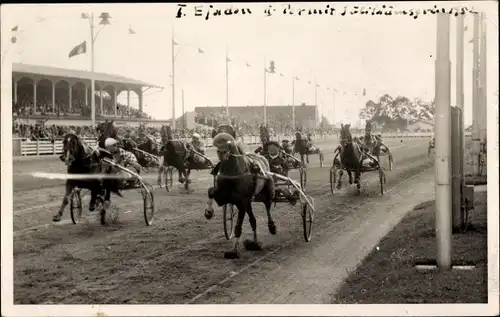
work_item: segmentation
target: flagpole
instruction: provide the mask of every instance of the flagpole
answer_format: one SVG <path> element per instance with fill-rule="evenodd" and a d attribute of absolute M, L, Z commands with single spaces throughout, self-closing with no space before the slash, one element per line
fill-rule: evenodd
<path fill-rule="evenodd" d="M 332 121 L 334 122 L 332 122 L 334 129 L 336 126 L 335 122 L 336 118 L 335 113 L 336 111 L 335 107 L 336 108 L 335 102 L 336 96 L 336 91 L 334 87 L 333 90 L 333 117 Z"/>
<path fill-rule="evenodd" d="M 481 25 L 480 30 L 480 51 L 479 58 L 480 62 L 479 77 L 479 91 L 480 95 L 479 112 L 479 132 L 480 144 L 486 140 L 487 131 L 486 124 L 487 94 L 487 73 L 486 75 L 487 67 L 487 42 L 486 17 L 483 11 L 480 16 Z"/>
<path fill-rule="evenodd" d="M 264 59 L 264 98 L 263 102 L 264 114 L 264 125 L 267 125 L 267 111 L 266 106 L 267 108 L 266 101 L 266 89 L 267 84 L 266 82 L 267 72 L 266 63 L 266 59 Z"/>
<path fill-rule="evenodd" d="M 172 129 L 176 129 L 175 105 L 175 52 L 174 29 L 172 26 L 171 52 L 172 54 L 172 62 L 171 60 L 172 66 L 172 122 L 171 127 Z"/>
<path fill-rule="evenodd" d="M 182 129 L 185 130 L 186 129 L 185 124 L 185 120 L 186 120 L 185 116 L 184 99 L 184 89 L 181 90 L 182 102 Z M 184 130 L 184 133 L 185 139 L 186 141 L 186 135 Z"/>
<path fill-rule="evenodd" d="M 94 56 L 94 41 L 95 43 L 94 34 L 94 14 L 92 11 L 90 19 L 90 24 L 91 46 L 91 79 L 91 118 L 92 126 L 94 127 L 96 126 L 95 95 L 95 82 L 94 69 L 95 65 Z"/>
<path fill-rule="evenodd" d="M 293 132 L 296 128 L 295 109 L 295 76 L 293 76 L 292 81 L 292 121 L 293 127 L 292 125 Z"/>
<path fill-rule="evenodd" d="M 229 61 L 228 52 L 228 48 L 226 45 L 226 114 L 230 124 L 231 120 L 229 118 Z"/>

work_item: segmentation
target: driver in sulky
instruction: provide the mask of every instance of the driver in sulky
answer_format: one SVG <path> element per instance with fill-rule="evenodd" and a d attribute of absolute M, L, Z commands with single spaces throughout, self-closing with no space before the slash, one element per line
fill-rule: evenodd
<path fill-rule="evenodd" d="M 270 171 L 283 176 L 288 177 L 288 166 L 286 157 L 282 153 L 283 149 L 281 147 L 278 142 L 272 141 L 266 143 L 267 151 L 264 155 L 268 161 L 270 165 Z M 292 205 L 295 205 L 298 199 L 299 199 L 297 191 L 292 192 L 288 187 L 277 187 L 275 190 L 276 195 L 284 197 L 289 200 Z M 275 176 L 274 178 L 275 182 L 280 182 Z"/>

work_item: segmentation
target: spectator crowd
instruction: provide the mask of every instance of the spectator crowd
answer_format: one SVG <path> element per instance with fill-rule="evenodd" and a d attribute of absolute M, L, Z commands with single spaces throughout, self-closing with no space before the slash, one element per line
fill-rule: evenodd
<path fill-rule="evenodd" d="M 13 100 L 13 116 L 30 116 L 35 115 L 64 117 L 79 116 L 88 117 L 91 115 L 90 102 L 88 107 L 85 106 L 84 96 L 74 95 L 70 107 L 68 99 L 64 100 L 58 99 L 55 100 L 55 110 L 53 106 L 51 94 L 43 93 L 43 89 L 37 95 L 36 110 L 34 107 L 34 99 L 32 94 L 27 94 L 19 93 L 16 101 Z M 115 113 L 113 100 L 109 97 L 103 97 L 103 106 L 101 111 L 99 96 L 95 96 L 96 114 L 97 117 L 137 118 L 151 119 L 151 116 L 138 109 L 117 103 L 117 108 Z"/>

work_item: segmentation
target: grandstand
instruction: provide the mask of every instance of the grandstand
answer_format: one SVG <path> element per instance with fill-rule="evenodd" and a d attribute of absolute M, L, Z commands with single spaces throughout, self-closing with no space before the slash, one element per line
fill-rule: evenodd
<path fill-rule="evenodd" d="M 90 126 L 91 83 L 92 73 L 85 71 L 14 63 L 12 73 L 13 116 L 18 122 L 26 124 L 35 124 L 41 120 L 48 124 Z M 145 90 L 152 88 L 163 88 L 151 84 L 117 75 L 94 72 L 95 88 L 96 120 L 103 120 L 113 118 L 117 122 L 122 121 L 133 122 L 148 121 L 152 118 L 143 111 L 143 94 Z M 130 92 L 137 94 L 139 103 L 138 109 L 132 108 L 130 104 Z M 120 104 L 117 97 L 125 91 L 127 95 L 127 105 Z"/>
<path fill-rule="evenodd" d="M 229 107 L 230 120 L 234 124 L 248 130 L 254 130 L 264 122 L 264 106 L 242 106 L 240 107 Z M 293 106 L 267 106 L 267 121 L 270 127 L 278 132 L 282 132 L 294 130 L 293 123 Z M 195 121 L 200 124 L 204 124 L 210 126 L 215 126 L 228 120 L 225 115 L 226 107 L 212 107 L 206 106 L 204 107 L 195 107 L 196 116 Z M 313 129 L 317 127 L 319 123 L 319 118 L 317 106 L 303 104 L 295 106 L 295 115 L 297 126 L 303 129 Z"/>

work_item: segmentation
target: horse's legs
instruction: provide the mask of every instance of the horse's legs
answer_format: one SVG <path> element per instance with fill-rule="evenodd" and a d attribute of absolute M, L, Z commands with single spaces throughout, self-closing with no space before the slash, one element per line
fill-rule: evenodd
<path fill-rule="evenodd" d="M 60 221 L 63 214 L 65 208 L 69 202 L 69 200 L 68 198 L 71 193 L 73 190 L 74 186 L 66 182 L 65 189 L 65 195 L 62 201 L 59 211 L 53 216 L 53 220 L 54 222 L 58 222 Z"/>
<path fill-rule="evenodd" d="M 157 181 L 158 185 L 161 185 L 161 176 L 163 172 L 164 166 L 160 164 L 158 170 L 158 176 Z"/>
<path fill-rule="evenodd" d="M 223 255 L 227 258 L 239 258 L 239 240 L 241 236 L 242 232 L 242 226 L 245 215 L 249 209 L 248 210 L 248 205 L 252 204 L 251 203 L 250 201 L 247 203 L 241 203 L 237 205 L 236 206 L 238 210 L 237 219 L 234 231 L 234 243 L 233 250 L 227 252 Z M 254 236 L 256 236 L 256 231 L 254 231 Z M 256 226 L 256 222 L 255 221 L 255 226 Z M 254 219 L 255 220 L 255 216 Z"/>
<path fill-rule="evenodd" d="M 257 223 L 256 218 L 254 214 L 252 209 L 251 202 L 249 202 L 247 211 L 249 218 L 249 220 L 253 234 L 255 244 L 258 244 L 257 233 Z"/>
<path fill-rule="evenodd" d="M 268 228 L 270 233 L 274 235 L 277 233 L 277 228 L 275 223 L 271 215 L 271 211 L 272 201 L 270 198 L 269 201 L 264 202 L 268 219 Z"/>
<path fill-rule="evenodd" d="M 309 163 L 309 161 L 308 152 L 305 153 L 306 157 L 306 161 L 308 165 Z"/>
<path fill-rule="evenodd" d="M 337 184 L 337 189 L 340 190 L 341 188 L 341 181 L 343 174 L 343 170 L 341 169 L 339 169 L 339 176 Z"/>
<path fill-rule="evenodd" d="M 347 171 L 347 172 L 349 179 L 349 184 L 351 185 L 353 184 L 353 180 L 351 171 Z"/>

